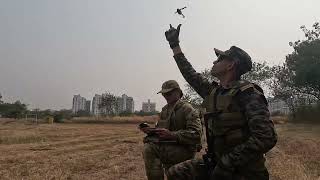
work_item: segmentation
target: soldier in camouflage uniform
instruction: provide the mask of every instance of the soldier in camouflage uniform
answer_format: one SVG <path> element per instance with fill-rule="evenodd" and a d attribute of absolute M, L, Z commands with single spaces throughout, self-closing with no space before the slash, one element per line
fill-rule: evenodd
<path fill-rule="evenodd" d="M 146 127 L 140 129 L 145 133 L 149 135 L 144 138 L 144 147 L 143 156 L 145 164 L 145 168 L 148 180 L 164 180 L 164 172 L 170 167 L 175 164 L 194 158 L 197 148 L 201 143 L 201 138 L 202 130 L 198 112 L 188 103 L 180 100 L 183 94 L 177 82 L 173 80 L 169 80 L 164 83 L 160 92 L 167 101 L 167 105 L 164 106 L 160 114 L 160 119 L 156 125 L 156 128 Z"/>
<path fill-rule="evenodd" d="M 208 144 L 207 152 L 202 159 L 194 159 L 183 162 L 171 167 L 168 171 L 167 175 L 171 178 L 177 180 L 198 179 L 203 180 L 207 179 L 214 180 L 265 180 L 269 179 L 269 174 L 265 166 L 265 159 L 264 154 L 274 147 L 277 141 L 277 136 L 272 122 L 269 116 L 268 105 L 262 90 L 258 85 L 240 79 L 241 76 L 252 69 L 252 62 L 250 56 L 243 50 L 235 46 L 226 51 L 215 49 L 215 53 L 218 57 L 211 70 L 211 74 L 219 80 L 219 83 L 215 82 L 210 83 L 200 74 L 195 71 L 182 52 L 179 43 L 180 24 L 175 30 L 170 24 L 170 28 L 165 34 L 173 51 L 175 60 L 184 78 L 204 100 L 203 106 L 206 110 L 204 118 L 206 128 L 207 146 Z"/>

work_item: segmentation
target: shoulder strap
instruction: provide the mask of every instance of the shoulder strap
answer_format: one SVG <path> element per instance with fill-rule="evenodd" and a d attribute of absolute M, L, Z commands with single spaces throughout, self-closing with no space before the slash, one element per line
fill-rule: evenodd
<path fill-rule="evenodd" d="M 216 88 L 213 88 L 209 95 L 208 99 L 207 106 L 208 109 L 205 110 L 208 112 L 213 112 L 217 111 L 216 102 L 217 95 L 217 91 L 219 87 L 214 87 Z"/>
<path fill-rule="evenodd" d="M 264 93 L 261 87 L 258 85 L 254 83 L 252 83 L 248 81 L 246 81 L 242 80 L 238 82 L 237 85 L 233 86 L 229 92 L 228 94 L 232 96 L 236 95 L 240 90 L 242 92 L 247 90 L 248 89 L 252 88 L 256 93 L 260 95 L 264 95 Z"/>
<path fill-rule="evenodd" d="M 264 95 L 264 93 L 262 89 L 259 85 L 252 83 L 245 85 L 241 87 L 240 88 L 241 91 L 244 91 L 250 88 L 253 88 L 254 92 L 255 92 L 260 95 Z"/>
<path fill-rule="evenodd" d="M 268 105 L 268 103 L 264 95 L 263 89 L 258 85 L 254 83 L 250 83 L 246 85 L 245 85 L 240 88 L 241 93 L 242 92 L 248 89 L 252 88 L 254 92 L 261 96 L 266 105 Z"/>

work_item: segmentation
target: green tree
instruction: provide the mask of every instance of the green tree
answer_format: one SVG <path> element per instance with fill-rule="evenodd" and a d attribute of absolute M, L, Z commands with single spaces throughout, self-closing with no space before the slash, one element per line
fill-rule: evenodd
<path fill-rule="evenodd" d="M 20 102 L 21 101 L 16 101 L 16 102 L 11 104 L 9 103 L 4 103 L 0 104 L 0 113 L 3 117 L 14 118 L 22 118 L 25 114 L 27 111 L 27 105 Z"/>
<path fill-rule="evenodd" d="M 76 115 L 78 117 L 86 117 L 90 116 L 90 112 L 89 112 L 85 110 L 81 110 L 77 112 Z"/>
<path fill-rule="evenodd" d="M 320 100 L 320 50 L 320 38 L 319 40 L 320 30 L 319 23 L 315 23 L 312 30 L 308 30 L 305 26 L 301 26 L 301 29 L 305 35 L 306 39 L 302 41 L 290 42 L 289 45 L 293 47 L 294 51 L 290 54 L 286 56 L 286 59 L 283 66 L 278 66 L 275 70 L 275 76 L 273 84 L 273 92 L 274 96 L 278 97 L 284 100 L 289 99 L 295 99 L 295 101 L 287 100 L 290 105 L 290 102 L 293 109 L 294 105 L 294 102 L 297 102 L 296 99 L 309 99 L 309 102 L 313 100 Z"/>
<path fill-rule="evenodd" d="M 252 70 L 242 76 L 242 79 L 252 82 L 261 86 L 271 87 L 270 86 L 270 84 L 272 79 L 274 75 L 274 71 L 275 67 L 271 66 L 268 65 L 267 62 L 264 61 L 263 63 L 255 62 L 253 62 Z"/>
<path fill-rule="evenodd" d="M 63 122 L 64 119 L 71 119 L 73 117 L 72 110 L 64 109 L 58 111 L 47 109 L 45 110 L 35 109 L 31 111 L 28 113 L 33 114 L 37 114 L 37 117 L 40 119 L 46 119 L 53 116 L 54 122 Z"/>
<path fill-rule="evenodd" d="M 285 61 L 282 66 L 278 66 L 274 68 L 274 76 L 272 88 L 273 95 L 277 98 L 284 100 L 288 105 L 292 113 L 294 119 L 299 119 L 300 114 L 305 114 L 305 108 L 307 107 L 313 109 L 315 108 L 311 105 L 320 100 L 320 74 L 319 70 L 320 66 L 320 38 L 319 40 L 320 30 L 319 23 L 314 23 L 311 30 L 307 29 L 305 26 L 301 26 L 300 28 L 304 34 L 306 39 L 293 42 L 290 42 L 289 45 L 293 48 L 293 52 L 287 55 Z"/>
<path fill-rule="evenodd" d="M 101 102 L 98 107 L 101 109 L 103 114 L 108 115 L 112 115 L 116 114 L 116 113 L 119 108 L 118 102 L 117 101 L 117 97 L 113 94 L 109 92 L 107 92 L 102 95 L 102 99 Z"/>
<path fill-rule="evenodd" d="M 61 114 L 62 114 L 63 119 L 71 119 L 72 117 L 72 110 L 66 109 L 62 109 L 58 112 Z"/>
<path fill-rule="evenodd" d="M 1 104 L 4 102 L 1 100 L 2 98 L 2 96 L 0 92 L 0 105 Z"/>

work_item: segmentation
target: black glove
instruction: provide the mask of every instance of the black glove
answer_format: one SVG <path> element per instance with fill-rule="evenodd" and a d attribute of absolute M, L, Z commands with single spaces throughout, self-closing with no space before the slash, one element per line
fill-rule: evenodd
<path fill-rule="evenodd" d="M 224 167 L 221 167 L 221 165 L 217 164 L 214 169 L 212 173 L 210 175 L 210 180 L 232 180 L 232 175 L 233 173 L 231 169 L 228 169 Z"/>
<path fill-rule="evenodd" d="M 178 25 L 176 30 L 170 23 L 170 29 L 167 31 L 165 33 L 166 38 L 169 43 L 171 48 L 173 48 L 179 46 L 179 36 L 181 24 Z"/>

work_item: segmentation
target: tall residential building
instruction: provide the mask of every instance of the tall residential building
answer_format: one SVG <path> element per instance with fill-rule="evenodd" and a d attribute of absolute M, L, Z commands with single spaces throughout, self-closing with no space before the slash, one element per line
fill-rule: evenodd
<path fill-rule="evenodd" d="M 145 112 L 155 112 L 156 110 L 156 103 L 152 102 L 151 103 L 149 98 L 148 101 L 149 102 L 143 102 L 142 105 L 142 111 Z"/>
<path fill-rule="evenodd" d="M 91 101 L 89 100 L 86 101 L 85 110 L 88 114 L 89 113 L 92 111 L 90 111 Z"/>
<path fill-rule="evenodd" d="M 95 94 L 94 98 L 93 96 L 92 105 L 92 114 L 97 115 L 101 114 L 101 110 L 100 110 L 99 106 L 102 101 L 102 95 Z"/>
<path fill-rule="evenodd" d="M 85 111 L 86 109 L 86 102 L 87 102 L 85 98 L 80 96 L 80 94 L 78 95 L 74 95 L 73 99 L 73 103 L 72 110 L 73 114 L 75 114 L 80 111 Z"/>
<path fill-rule="evenodd" d="M 128 112 L 133 113 L 134 111 L 134 101 L 132 97 L 128 97 L 126 103 L 126 112 Z"/>
<path fill-rule="evenodd" d="M 133 98 L 128 96 L 125 94 L 123 94 L 121 100 L 122 98 L 121 108 L 118 109 L 120 110 L 119 113 L 124 112 L 128 112 L 133 113 L 134 111 L 134 102 Z"/>

